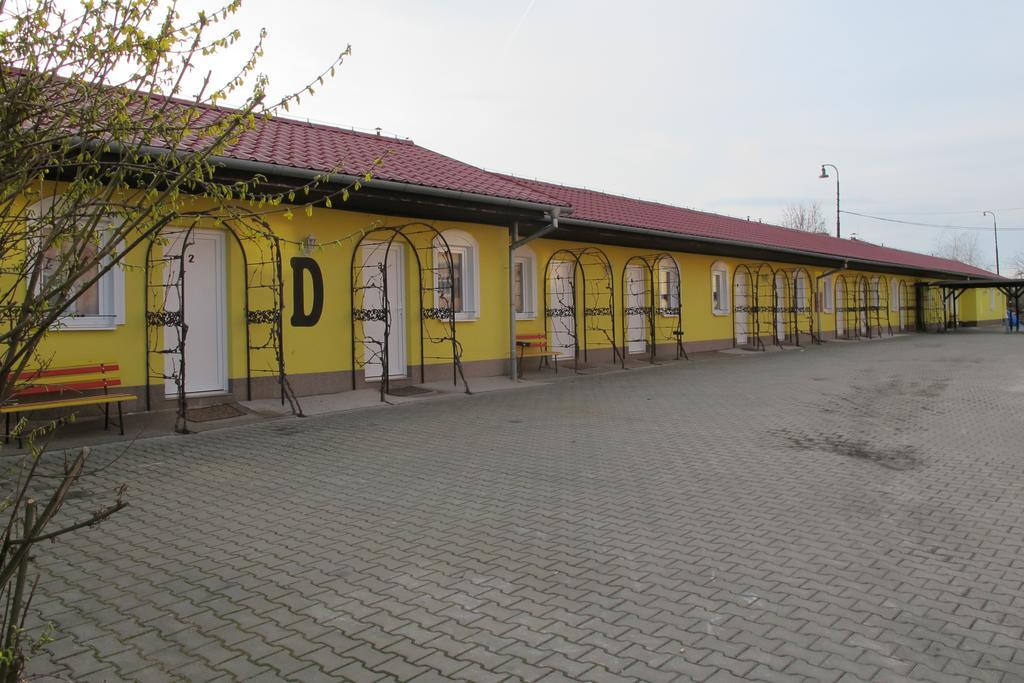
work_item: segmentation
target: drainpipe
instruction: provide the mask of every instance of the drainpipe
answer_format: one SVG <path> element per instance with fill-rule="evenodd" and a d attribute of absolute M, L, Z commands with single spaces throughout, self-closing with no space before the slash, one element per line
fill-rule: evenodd
<path fill-rule="evenodd" d="M 820 283 L 822 279 L 839 272 L 848 269 L 848 260 L 844 260 L 842 266 L 825 272 L 816 277 L 816 291 L 820 290 Z M 818 343 L 820 344 L 823 338 L 821 322 L 821 307 L 816 305 L 816 311 L 818 338 Z M 839 303 L 834 301 L 833 305 L 834 307 Z M 836 330 L 836 334 L 838 334 L 838 330 Z"/>
<path fill-rule="evenodd" d="M 519 233 L 519 225 L 516 221 L 510 229 L 510 237 L 508 257 L 509 289 L 509 345 L 510 379 L 514 382 L 518 381 L 518 349 L 516 343 L 515 281 L 515 260 L 514 253 L 516 249 L 529 242 L 549 234 L 558 228 L 558 220 L 560 211 L 559 207 L 552 207 L 549 214 L 551 222 L 539 231 L 526 237 L 520 238 Z"/>

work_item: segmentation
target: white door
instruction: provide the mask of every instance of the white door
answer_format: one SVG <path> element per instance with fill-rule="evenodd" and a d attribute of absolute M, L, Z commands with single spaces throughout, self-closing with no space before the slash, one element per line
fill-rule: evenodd
<path fill-rule="evenodd" d="M 775 275 L 775 304 L 776 336 L 777 341 L 781 342 L 785 341 L 786 332 L 787 308 L 786 296 L 787 292 L 787 282 L 785 274 L 780 272 Z"/>
<path fill-rule="evenodd" d="M 186 393 L 193 395 L 226 392 L 228 388 L 226 287 L 225 266 L 225 234 L 220 231 L 194 230 L 164 233 L 169 242 L 165 247 L 165 256 L 185 255 L 183 259 L 169 259 L 165 270 L 166 282 L 170 284 L 176 283 L 181 268 L 184 268 L 184 302 L 179 301 L 178 287 L 167 287 L 165 309 L 170 312 L 184 309 L 185 337 L 185 354 L 184 385 Z M 175 395 L 178 390 L 176 378 L 180 368 L 180 354 L 168 352 L 165 356 L 166 396 Z M 164 327 L 165 348 L 175 348 L 178 343 L 179 328 Z M 189 242 L 183 245 L 187 235 Z"/>
<path fill-rule="evenodd" d="M 367 320 L 362 323 L 364 344 L 364 376 L 366 380 L 379 380 L 383 374 L 383 355 L 386 341 L 389 378 L 407 377 L 407 351 L 404 273 L 404 248 L 396 242 L 392 243 L 389 250 L 386 243 L 371 242 L 363 244 L 362 253 L 363 309 L 386 312 L 387 320 Z M 385 283 L 387 291 L 387 308 L 384 304 Z"/>
<path fill-rule="evenodd" d="M 571 262 L 557 261 L 552 263 L 549 269 L 549 300 L 548 305 L 551 313 L 549 322 L 552 348 L 560 359 L 575 357 L 575 306 L 573 281 L 574 266 Z"/>
<path fill-rule="evenodd" d="M 835 299 L 834 303 L 836 314 L 836 336 L 846 336 L 846 300 L 844 283 L 841 280 L 836 282 L 835 289 Z"/>
<path fill-rule="evenodd" d="M 804 332 L 809 332 L 812 328 L 807 323 L 810 316 L 810 312 L 812 305 L 809 295 L 810 291 L 806 274 L 802 272 L 798 272 L 793 282 L 794 290 L 794 299 L 793 303 L 795 310 L 793 314 L 795 323 L 794 333 L 799 336 L 802 324 L 804 327 Z"/>
<path fill-rule="evenodd" d="M 627 329 L 627 345 L 628 353 L 644 353 L 647 349 L 647 340 L 649 333 L 649 324 L 648 317 L 643 313 L 634 311 L 643 309 L 646 304 L 646 297 L 644 277 L 644 269 L 636 265 L 630 265 L 626 271 L 626 307 L 635 310 L 626 315 Z"/>
<path fill-rule="evenodd" d="M 747 273 L 738 271 L 735 275 L 734 284 L 735 295 L 734 308 L 734 332 L 737 345 L 747 344 L 748 339 L 749 315 L 749 308 L 752 300 L 749 281 Z"/>

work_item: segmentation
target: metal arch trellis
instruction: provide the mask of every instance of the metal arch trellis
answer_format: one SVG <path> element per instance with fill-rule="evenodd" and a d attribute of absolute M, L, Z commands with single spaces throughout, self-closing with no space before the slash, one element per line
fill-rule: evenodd
<path fill-rule="evenodd" d="M 916 297 L 911 295 L 911 290 L 908 286 L 906 280 L 901 279 L 898 286 L 899 298 L 899 327 L 901 331 L 913 329 L 916 325 L 917 312 Z"/>
<path fill-rule="evenodd" d="M 814 326 L 814 303 L 816 296 L 814 289 L 814 280 L 807 269 L 803 267 L 794 267 L 780 270 L 787 276 L 789 292 L 783 313 L 787 318 L 786 327 L 787 337 L 792 339 L 795 345 L 801 346 L 801 335 L 808 337 L 813 343 L 821 343 Z"/>
<path fill-rule="evenodd" d="M 779 305 L 775 270 L 768 263 L 744 263 L 737 266 L 733 275 L 733 312 L 734 346 L 745 344 L 753 350 L 765 351 L 764 336 L 768 333 L 776 345 L 781 346 L 778 330 Z"/>
<path fill-rule="evenodd" d="M 165 388 L 169 380 L 174 382 L 177 407 L 175 431 L 187 432 L 187 398 L 185 390 L 185 346 L 188 328 L 185 322 L 185 291 L 184 286 L 186 254 L 195 226 L 183 228 L 181 243 L 177 249 L 173 249 L 174 245 L 168 244 L 166 249 L 161 249 L 158 257 L 154 257 L 153 250 L 156 245 L 164 246 L 157 234 L 147 244 L 144 279 L 145 325 L 146 411 L 151 410 L 151 382 L 157 378 Z M 162 279 L 158 282 L 153 281 L 154 275 Z M 158 364 L 153 363 L 154 357 L 160 360 Z M 157 373 L 154 364 L 160 369 Z"/>
<path fill-rule="evenodd" d="M 613 355 L 613 362 L 622 360 L 622 356 L 616 342 L 614 275 L 610 260 L 601 249 L 594 247 L 556 250 L 546 261 L 543 285 L 545 332 L 549 346 L 556 354 L 561 349 L 573 349 L 574 371 L 578 371 L 581 352 L 584 362 L 588 362 L 591 333 L 599 333 L 609 342 Z M 552 266 L 557 263 L 570 265 L 572 272 L 567 277 L 560 272 L 556 273 L 556 288 L 552 291 Z M 557 345 L 552 337 L 556 331 L 569 338 L 569 342 Z M 582 308 L 582 332 L 580 326 L 580 308 Z M 606 327 L 602 322 L 606 318 L 609 322 Z"/>
<path fill-rule="evenodd" d="M 893 332 L 889 313 L 890 309 L 890 290 L 888 280 L 880 275 L 873 278 L 870 282 L 870 287 L 868 307 L 869 317 L 868 324 L 869 332 L 876 329 L 879 338 L 885 335 L 892 336 Z"/>
<path fill-rule="evenodd" d="M 417 310 L 419 321 L 419 359 L 420 383 L 425 382 L 426 360 L 451 359 L 454 385 L 461 379 L 467 393 L 471 393 L 461 365 L 462 348 L 456 336 L 456 274 L 451 248 L 443 234 L 432 225 L 415 222 L 394 226 L 377 226 L 365 231 L 354 245 L 350 266 L 350 305 L 352 328 L 350 351 L 353 390 L 357 387 L 355 369 L 361 367 L 366 372 L 367 367 L 377 365 L 380 369 L 380 397 L 382 402 L 390 391 L 391 372 L 389 368 L 392 344 L 393 311 L 390 295 L 395 287 L 403 287 L 404 278 L 398 276 L 397 283 L 389 281 L 388 265 L 394 252 L 411 253 L 415 260 L 418 293 Z M 428 355 L 426 351 L 428 344 L 432 347 L 450 348 L 450 355 Z M 403 262 L 398 260 L 399 267 L 405 268 Z"/>
<path fill-rule="evenodd" d="M 858 336 L 865 336 L 872 339 L 872 332 L 869 320 L 869 297 L 870 285 L 866 276 L 862 275 L 858 275 L 855 280 L 856 286 L 857 324 Z"/>
<path fill-rule="evenodd" d="M 186 356 L 188 332 L 185 290 L 188 256 L 197 222 L 187 227 L 169 227 L 152 237 L 147 246 L 145 265 L 145 339 L 146 409 L 151 411 L 153 383 L 158 381 L 163 388 L 173 382 L 177 406 L 175 431 L 188 433 L 188 398 L 186 380 Z M 283 279 L 280 240 L 267 226 L 239 228 L 230 222 L 221 222 L 220 227 L 230 234 L 239 251 L 242 263 L 245 331 L 246 399 L 252 400 L 253 374 L 272 376 L 278 381 L 281 404 L 288 403 L 294 415 L 302 415 L 301 407 L 290 385 L 285 368 L 283 345 Z M 166 232 L 174 232 L 180 236 L 180 245 L 166 241 Z M 256 259 L 250 259 L 249 249 L 256 249 Z"/>
<path fill-rule="evenodd" d="M 665 252 L 652 254 L 631 256 L 626 262 L 622 272 L 621 291 L 622 327 L 622 352 L 620 356 L 621 364 L 624 369 L 630 342 L 643 342 L 648 352 L 650 364 L 655 362 L 658 340 L 675 343 L 675 355 L 676 361 L 682 356 L 688 359 L 682 340 L 681 274 L 676 260 Z M 630 266 L 638 267 L 642 273 L 639 281 L 629 278 Z M 631 317 L 640 321 L 639 325 L 631 324 Z"/>
<path fill-rule="evenodd" d="M 836 276 L 834 284 L 834 304 L 836 328 L 836 337 L 850 340 L 859 339 L 860 335 L 860 328 L 858 323 L 860 308 L 858 304 L 857 281 L 848 277 L 841 273 Z"/>
<path fill-rule="evenodd" d="M 915 294 L 917 310 L 916 315 L 917 328 L 921 331 L 930 331 L 941 332 L 945 331 L 946 315 L 945 303 L 939 288 L 931 286 L 927 283 L 915 283 Z"/>
<path fill-rule="evenodd" d="M 798 336 L 792 311 L 793 301 L 793 283 L 786 270 L 779 269 L 774 271 L 773 278 L 773 296 L 772 314 L 774 322 L 773 331 L 773 337 L 775 344 L 781 347 L 789 340 L 798 346 Z"/>

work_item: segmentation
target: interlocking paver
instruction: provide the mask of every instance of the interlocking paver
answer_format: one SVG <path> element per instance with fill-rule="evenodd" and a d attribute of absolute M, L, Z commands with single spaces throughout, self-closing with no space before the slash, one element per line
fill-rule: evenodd
<path fill-rule="evenodd" d="M 543 680 L 725 680 L 736 675 L 753 680 L 1016 680 L 1024 669 L 1024 540 L 1019 407 L 1024 385 L 1020 337 L 980 331 L 808 348 L 803 352 L 699 357 L 695 361 L 586 377 L 566 375 L 546 386 L 139 441 L 124 458 L 118 446 L 93 449 L 95 474 L 80 485 L 91 496 L 68 500 L 63 515 L 78 520 L 121 481 L 129 484 L 131 507 L 103 524 L 41 550 L 37 559 L 42 575 L 29 626 L 53 622 L 57 636 L 28 672 L 84 681 L 114 670 L 118 679 L 255 680 Z"/>
<path fill-rule="evenodd" d="M 427 671 L 426 667 L 412 664 L 402 657 L 396 656 L 376 666 L 376 670 L 393 676 L 400 680 L 410 680 Z"/>

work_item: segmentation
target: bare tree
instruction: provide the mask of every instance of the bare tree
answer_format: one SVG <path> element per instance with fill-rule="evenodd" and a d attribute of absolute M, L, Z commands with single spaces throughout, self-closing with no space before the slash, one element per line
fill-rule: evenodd
<path fill-rule="evenodd" d="M 820 203 L 816 202 L 808 204 L 790 204 L 784 209 L 781 222 L 783 226 L 808 232 L 828 234 L 826 226 L 826 218 Z"/>
<path fill-rule="evenodd" d="M 1015 278 L 1024 278 L 1024 250 L 1015 254 L 1012 261 L 1012 267 Z"/>
<path fill-rule="evenodd" d="M 939 257 L 957 261 L 962 263 L 981 268 L 982 255 L 978 240 L 978 234 L 969 232 L 947 232 L 936 238 L 933 245 L 932 255 Z"/>
<path fill-rule="evenodd" d="M 312 210 L 309 188 L 321 184 L 318 179 L 287 194 L 262 194 L 257 178 L 247 182 L 219 180 L 215 159 L 240 136 L 307 94 L 335 70 L 348 49 L 304 86 L 270 102 L 267 79 L 255 71 L 262 52 L 263 33 L 237 67 L 225 72 L 208 59 L 237 43 L 240 33 L 229 25 L 241 2 L 226 0 L 223 7 L 184 18 L 176 0 L 82 0 L 73 9 L 66 0 L 0 0 L 0 403 L 7 403 L 34 369 L 47 365 L 38 348 L 48 333 L 93 306 L 100 280 L 135 248 L 155 238 L 163 227 L 231 224 L 243 230 L 265 231 L 267 212 L 290 214 L 289 202 Z M 28 439 L 28 455 L 8 462 L 0 476 L 0 508 L 8 517 L 0 536 L 0 681 L 19 680 L 30 645 L 21 637 L 32 592 L 29 575 L 31 552 L 41 552 L 41 542 L 98 522 L 125 506 L 120 488 L 114 501 L 84 519 L 64 521 L 57 518 L 67 494 L 85 472 L 86 449 L 63 468 L 43 465 L 43 442 L 61 423 L 31 430 L 23 419 L 12 430 L 12 435 Z M 192 93 L 184 89 L 190 73 L 206 75 Z M 243 103 L 234 110 L 220 106 L 228 97 Z M 317 201 L 329 206 L 331 193 L 316 192 Z M 336 190 L 343 201 L 356 186 Z M 37 478 L 40 466 L 55 478 Z"/>

